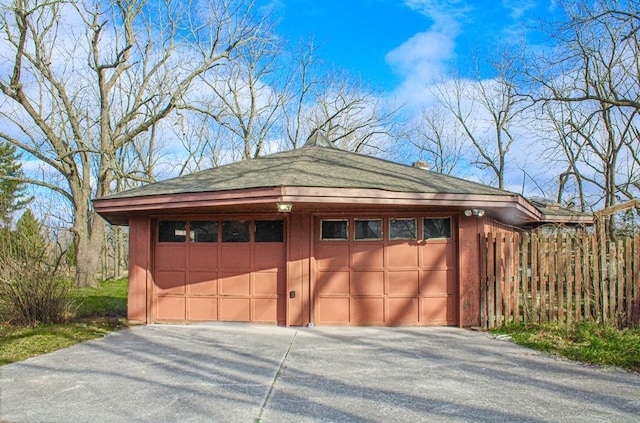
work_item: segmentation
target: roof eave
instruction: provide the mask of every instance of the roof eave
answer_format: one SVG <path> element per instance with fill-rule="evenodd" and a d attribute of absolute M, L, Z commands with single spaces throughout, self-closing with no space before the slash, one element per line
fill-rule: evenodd
<path fill-rule="evenodd" d="M 281 201 L 290 202 L 301 206 L 322 204 L 329 205 L 345 205 L 390 206 L 435 207 L 461 210 L 469 208 L 485 209 L 487 213 L 508 224 L 521 225 L 546 221 L 542 213 L 522 197 L 516 194 L 510 195 L 496 195 L 465 193 L 430 193 L 400 192 L 371 189 L 301 187 L 273 187 L 257 189 L 194 193 L 185 193 L 126 198 L 107 198 L 94 200 L 95 210 L 112 224 L 126 225 L 131 214 L 190 209 L 220 208 L 236 206 L 267 204 Z"/>
<path fill-rule="evenodd" d="M 591 225 L 595 224 L 595 220 L 593 215 L 588 215 L 580 214 L 565 216 L 567 215 L 559 215 L 543 214 L 542 218 L 542 222 L 548 223 L 565 224 Z"/>

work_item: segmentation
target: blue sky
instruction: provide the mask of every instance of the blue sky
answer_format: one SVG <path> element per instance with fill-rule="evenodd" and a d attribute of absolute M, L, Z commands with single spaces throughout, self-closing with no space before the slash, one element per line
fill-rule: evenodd
<path fill-rule="evenodd" d="M 450 72 L 451 64 L 464 74 L 466 59 L 473 55 L 489 59 L 496 50 L 496 45 L 506 41 L 518 42 L 523 34 L 530 34 L 540 17 L 548 18 L 553 12 L 555 0 L 263 0 L 269 3 L 280 20 L 278 32 L 291 41 L 311 36 L 321 46 L 320 55 L 328 64 L 347 71 L 388 92 L 404 90 L 411 93 L 416 84 L 426 84 L 425 79 L 436 78 Z"/>
<path fill-rule="evenodd" d="M 539 29 L 543 20 L 554 20 L 559 12 L 555 0 L 259 0 L 259 6 L 268 5 L 279 20 L 277 32 L 292 43 L 311 36 L 320 48 L 316 55 L 321 57 L 325 64 L 349 72 L 354 78 L 361 77 L 373 87 L 383 90 L 383 95 L 402 108 L 403 112 L 411 119 L 420 121 L 421 109 L 437 104 L 428 85 L 446 86 L 453 78 L 477 76 L 471 62 L 480 62 L 482 79 L 492 79 L 491 67 L 482 64 L 498 60 L 501 49 L 510 44 L 520 48 L 524 39 L 527 49 L 541 48 L 542 33 Z M 542 146 L 524 133 L 519 135 L 520 143 L 511 149 L 506 176 L 507 188 L 519 192 L 522 188 L 523 169 L 530 167 L 530 157 L 538 157 Z M 490 182 L 485 172 L 464 165 L 457 173 L 485 182 Z M 534 169 L 528 169 L 530 175 L 543 179 L 539 174 L 541 170 L 534 164 Z M 405 153 L 413 158 L 417 153 L 412 150 Z M 487 123 L 479 119 L 479 128 Z M 537 188 L 534 195 L 541 195 Z"/>

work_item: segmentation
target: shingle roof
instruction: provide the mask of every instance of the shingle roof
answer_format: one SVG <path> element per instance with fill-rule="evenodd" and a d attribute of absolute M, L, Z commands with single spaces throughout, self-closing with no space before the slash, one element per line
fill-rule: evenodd
<path fill-rule="evenodd" d="M 123 198 L 133 198 L 171 194 L 213 192 L 274 187 L 307 187 L 375 189 L 396 192 L 419 193 L 494 195 L 517 195 L 513 193 L 466 180 L 384 160 L 336 149 L 316 146 L 306 146 L 301 148 L 234 163 L 163 181 L 104 197 L 104 199 Z"/>
<path fill-rule="evenodd" d="M 545 217 L 549 218 L 556 217 L 561 218 L 581 216 L 586 217 L 593 217 L 593 214 L 591 213 L 576 211 L 560 207 L 560 205 L 552 200 L 541 197 L 531 197 L 527 200 L 536 207 Z"/>

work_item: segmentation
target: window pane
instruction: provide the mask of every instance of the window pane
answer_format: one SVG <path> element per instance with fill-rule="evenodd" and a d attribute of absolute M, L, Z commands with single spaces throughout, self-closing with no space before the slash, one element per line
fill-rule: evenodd
<path fill-rule="evenodd" d="M 321 239 L 326 240 L 348 240 L 348 224 L 346 220 L 323 220 L 321 223 Z"/>
<path fill-rule="evenodd" d="M 159 224 L 159 242 L 186 242 L 186 221 L 160 221 Z"/>
<path fill-rule="evenodd" d="M 425 240 L 429 239 L 440 238 L 451 238 L 451 218 L 424 218 L 424 226 L 423 231 Z"/>
<path fill-rule="evenodd" d="M 390 239 L 402 239 L 413 240 L 417 239 L 416 219 L 412 218 L 405 219 L 390 219 L 389 225 L 390 227 Z"/>
<path fill-rule="evenodd" d="M 250 221 L 223 221 L 222 226 L 222 242 L 250 242 Z"/>
<path fill-rule="evenodd" d="M 355 240 L 369 240 L 382 239 L 382 220 L 355 220 Z"/>
<path fill-rule="evenodd" d="M 196 243 L 211 242 L 217 242 L 218 234 L 218 221 L 191 221 L 190 226 L 190 237 L 191 241 Z"/>
<path fill-rule="evenodd" d="M 255 242 L 284 242 L 284 221 L 280 220 L 272 220 L 270 221 L 255 221 Z"/>

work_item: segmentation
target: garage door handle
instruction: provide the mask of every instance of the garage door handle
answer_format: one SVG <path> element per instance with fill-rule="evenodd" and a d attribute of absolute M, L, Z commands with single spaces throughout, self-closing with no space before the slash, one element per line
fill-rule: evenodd
<path fill-rule="evenodd" d="M 289 298 L 293 299 L 294 298 L 296 297 L 296 291 L 290 291 L 289 294 Z"/>

